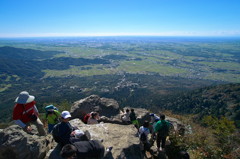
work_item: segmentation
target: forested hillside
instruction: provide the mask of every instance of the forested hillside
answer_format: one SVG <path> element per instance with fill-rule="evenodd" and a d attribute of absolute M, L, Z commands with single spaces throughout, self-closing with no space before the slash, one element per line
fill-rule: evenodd
<path fill-rule="evenodd" d="M 185 92 L 181 94 L 172 96 L 171 98 L 168 98 L 168 102 L 165 103 L 160 107 L 171 110 L 175 112 L 179 113 L 198 114 L 200 118 L 207 115 L 215 116 L 219 118 L 220 117 L 224 116 L 231 120 L 234 120 L 238 127 L 240 127 L 240 84 L 228 84 L 224 85 L 219 85 L 212 87 L 203 88 L 189 92 Z"/>

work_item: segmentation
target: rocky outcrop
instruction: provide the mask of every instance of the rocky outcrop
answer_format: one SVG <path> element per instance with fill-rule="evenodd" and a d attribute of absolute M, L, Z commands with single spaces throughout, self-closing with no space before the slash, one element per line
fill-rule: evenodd
<path fill-rule="evenodd" d="M 137 135 L 137 130 L 132 124 L 128 125 L 124 125 L 120 117 L 120 112 L 118 103 L 114 99 L 101 98 L 95 94 L 84 99 L 75 102 L 70 111 L 73 118 L 70 122 L 71 124 L 81 130 L 90 132 L 91 139 L 103 140 L 103 146 L 108 147 L 113 146 L 111 156 L 106 159 L 142 159 L 143 157 L 140 150 L 139 143 L 139 139 Z M 39 159 L 62 159 L 59 155 L 61 149 L 53 140 L 51 134 L 45 137 L 41 137 L 37 135 L 36 127 L 33 126 L 34 129 L 33 134 L 28 134 L 22 130 L 23 129 L 16 125 L 13 125 L 5 129 L 0 130 L 0 159 L 30 159 L 34 158 Z M 101 121 L 105 121 L 98 124 L 92 125 L 86 125 L 79 119 L 83 118 L 85 114 L 95 110 L 96 109 L 100 110 Z M 144 120 L 150 120 L 149 112 L 145 109 L 139 108 L 134 108 L 138 120 L 141 126 Z M 172 124 L 175 131 L 180 131 L 185 129 L 184 125 L 178 120 L 174 118 L 166 117 L 166 119 Z M 158 154 L 156 148 L 156 144 L 152 148 L 154 152 Z M 130 107 L 125 107 L 124 110 L 131 109 Z"/>
<path fill-rule="evenodd" d="M 22 130 L 22 128 L 16 125 L 13 125 L 9 127 L 0 132 L 0 158 L 3 159 L 32 159 L 34 158 L 39 159 L 43 159 L 48 151 L 52 148 L 52 144 L 53 140 L 51 135 L 45 136 L 47 137 L 42 137 L 38 136 L 36 131 L 36 127 L 32 126 L 35 131 L 33 131 L 33 134 L 28 134 Z"/>
<path fill-rule="evenodd" d="M 70 112 L 72 116 L 72 118 L 76 118 L 83 119 L 84 116 L 88 113 L 94 111 L 99 110 L 101 115 L 110 118 L 113 116 L 117 115 L 119 112 L 119 106 L 116 100 L 112 99 L 104 98 L 100 98 L 100 97 L 96 95 L 92 95 L 88 97 L 75 102 L 71 108 Z"/>
<path fill-rule="evenodd" d="M 80 130 L 84 130 L 84 131 L 88 130 L 91 136 L 91 139 L 103 140 L 103 144 L 106 148 L 107 147 L 113 146 L 112 153 L 112 157 L 115 159 L 122 159 L 124 158 L 137 159 L 141 158 L 141 154 L 139 146 L 139 141 L 138 137 L 136 137 L 137 130 L 136 129 L 133 125 L 121 125 L 109 123 L 103 123 L 92 125 L 87 125 L 83 124 L 80 120 L 76 119 L 73 120 L 69 122 L 74 126 L 78 127 Z"/>
<path fill-rule="evenodd" d="M 106 148 L 112 146 L 113 148 L 111 152 L 111 154 L 104 158 L 107 159 L 122 159 L 126 158 L 133 159 L 140 159 L 143 157 L 142 156 L 139 145 L 139 140 L 137 136 L 136 135 L 137 132 L 136 128 L 132 125 L 123 125 L 108 123 L 101 123 L 93 125 L 87 125 L 82 122 L 82 121 L 78 119 L 75 119 L 70 121 L 71 125 L 78 128 L 79 129 L 84 131 L 88 131 L 90 133 L 91 139 L 96 140 L 100 140 L 104 141 L 102 142 L 105 147 Z M 51 153 L 49 159 L 62 159 L 59 155 L 60 151 L 58 146 Z"/>

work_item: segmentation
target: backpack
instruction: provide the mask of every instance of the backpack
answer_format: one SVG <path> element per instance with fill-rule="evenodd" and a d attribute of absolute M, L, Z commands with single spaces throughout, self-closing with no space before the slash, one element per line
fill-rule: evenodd
<path fill-rule="evenodd" d="M 169 134 L 169 126 L 167 122 L 162 122 L 162 126 L 159 130 L 158 132 L 160 135 L 161 136 L 168 136 Z"/>
<path fill-rule="evenodd" d="M 140 136 L 140 141 L 144 141 L 143 142 L 147 140 L 147 137 L 145 133 L 143 131 Z"/>
<path fill-rule="evenodd" d="M 59 136 L 59 131 L 60 123 L 57 124 L 53 127 L 52 134 L 54 140 L 58 143 L 62 142 L 61 141 L 61 138 Z"/>
<path fill-rule="evenodd" d="M 89 113 L 85 115 L 83 119 L 83 121 L 86 125 L 87 124 L 89 117 L 90 119 L 91 114 Z"/>

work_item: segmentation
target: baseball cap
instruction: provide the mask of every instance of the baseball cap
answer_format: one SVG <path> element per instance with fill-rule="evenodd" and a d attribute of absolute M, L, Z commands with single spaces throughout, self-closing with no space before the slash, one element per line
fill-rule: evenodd
<path fill-rule="evenodd" d="M 71 113 L 70 115 L 69 111 L 64 111 L 61 113 L 61 117 L 65 119 L 70 118 L 71 117 Z"/>

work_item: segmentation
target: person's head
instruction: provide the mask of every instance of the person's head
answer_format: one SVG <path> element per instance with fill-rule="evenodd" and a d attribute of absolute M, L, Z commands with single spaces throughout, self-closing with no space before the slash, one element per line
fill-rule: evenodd
<path fill-rule="evenodd" d="M 70 120 L 71 116 L 72 115 L 68 112 L 70 111 L 63 111 L 61 114 L 62 121 L 64 122 L 68 122 Z"/>
<path fill-rule="evenodd" d="M 161 120 L 165 120 L 165 115 L 164 114 L 160 114 L 160 118 Z"/>
<path fill-rule="evenodd" d="M 49 109 L 48 111 L 47 109 L 47 114 L 50 115 L 54 114 L 54 110 L 53 109 Z"/>
<path fill-rule="evenodd" d="M 94 119 L 97 117 L 98 113 L 96 112 L 92 112 L 91 114 L 91 118 Z"/>
<path fill-rule="evenodd" d="M 134 109 L 131 109 L 131 112 L 134 112 Z"/>
<path fill-rule="evenodd" d="M 149 126 L 149 121 L 145 120 L 143 124 L 143 127 L 148 128 Z"/>
<path fill-rule="evenodd" d="M 126 109 L 127 114 L 129 111 L 129 109 Z"/>
<path fill-rule="evenodd" d="M 190 159 L 190 158 L 189 154 L 185 151 L 180 151 L 179 154 L 180 159 Z"/>
<path fill-rule="evenodd" d="M 76 158 L 76 156 L 77 150 L 75 146 L 70 144 L 68 144 L 64 146 L 63 147 L 60 153 L 61 157 L 65 159 L 72 159 Z"/>
<path fill-rule="evenodd" d="M 22 91 L 22 93 L 21 91 L 19 95 L 15 100 L 15 102 L 19 104 L 25 104 L 30 103 L 34 101 L 35 97 L 30 95 L 29 94 L 27 91 Z"/>

